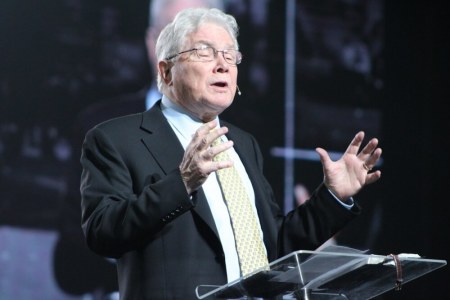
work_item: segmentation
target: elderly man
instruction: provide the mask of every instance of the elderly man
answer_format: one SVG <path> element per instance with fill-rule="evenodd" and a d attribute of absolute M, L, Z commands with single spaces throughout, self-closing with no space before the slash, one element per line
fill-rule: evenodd
<path fill-rule="evenodd" d="M 120 94 L 112 98 L 105 99 L 88 106 L 76 116 L 71 137 L 71 143 L 74 150 L 73 158 L 67 166 L 66 170 L 68 189 L 60 214 L 61 219 L 58 238 L 54 253 L 54 273 L 58 286 L 68 294 L 81 295 L 95 294 L 95 297 L 108 297 L 116 300 L 117 282 L 115 260 L 106 260 L 96 255 L 87 249 L 80 226 L 80 176 L 81 170 L 79 161 L 81 144 L 87 131 L 95 125 L 109 119 L 128 114 L 141 112 L 151 107 L 161 96 L 157 88 L 156 80 L 157 66 L 157 59 L 155 55 L 155 44 L 161 30 L 172 21 L 176 14 L 183 9 L 195 7 L 203 7 L 224 9 L 224 0 L 153 0 L 148 3 L 149 13 L 149 19 L 145 39 L 149 62 L 154 75 L 149 83 L 140 90 L 129 93 Z"/>
<path fill-rule="evenodd" d="M 82 205 L 82 225 L 88 246 L 98 254 L 117 259 L 120 299 L 195 299 L 195 287 L 202 284 L 221 285 L 265 267 L 269 262 L 295 250 L 316 248 L 339 230 L 359 213 L 360 207 L 352 199 L 364 186 L 380 179 L 381 171 L 370 171 L 382 154 L 377 139 L 373 139 L 359 152 L 365 133 L 358 132 L 339 161 L 332 161 L 325 149 L 317 148 L 323 166 L 324 180 L 306 203 L 287 214 L 283 215 L 262 172 L 262 156 L 257 143 L 250 134 L 219 119 L 219 115 L 232 104 L 237 88 L 238 65 L 242 59 L 237 40 L 238 27 L 234 18 L 216 9 L 199 8 L 183 10 L 161 32 L 156 47 L 158 62 L 158 86 L 163 95 L 153 108 L 145 112 L 113 119 L 96 126 L 86 134 L 81 161 L 83 169 L 81 183 Z"/>

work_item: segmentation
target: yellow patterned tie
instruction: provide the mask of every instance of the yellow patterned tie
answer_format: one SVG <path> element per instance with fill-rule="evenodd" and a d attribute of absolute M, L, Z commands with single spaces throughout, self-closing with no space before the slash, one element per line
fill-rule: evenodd
<path fill-rule="evenodd" d="M 229 213 L 235 238 L 242 276 L 244 276 L 255 270 L 267 265 L 268 263 L 265 247 L 261 238 L 260 229 L 253 209 L 245 187 L 235 167 L 231 167 L 222 169 L 216 172 Z M 225 151 L 215 156 L 214 161 L 231 160 Z M 212 143 L 215 146 L 222 142 L 218 139 Z"/>

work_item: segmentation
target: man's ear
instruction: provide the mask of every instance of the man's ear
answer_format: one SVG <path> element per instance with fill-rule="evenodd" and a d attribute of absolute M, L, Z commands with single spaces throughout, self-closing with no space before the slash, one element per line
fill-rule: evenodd
<path fill-rule="evenodd" d="M 165 84 L 169 86 L 172 85 L 172 76 L 171 69 L 173 65 L 173 63 L 169 61 L 163 60 L 158 62 L 158 71 L 161 77 Z"/>

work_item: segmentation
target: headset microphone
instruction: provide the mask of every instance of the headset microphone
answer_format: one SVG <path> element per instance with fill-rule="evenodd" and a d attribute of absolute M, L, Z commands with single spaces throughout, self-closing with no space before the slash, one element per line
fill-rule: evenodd
<path fill-rule="evenodd" d="M 239 96 L 242 94 L 238 86 L 236 86 L 237 88 L 237 92 Z"/>

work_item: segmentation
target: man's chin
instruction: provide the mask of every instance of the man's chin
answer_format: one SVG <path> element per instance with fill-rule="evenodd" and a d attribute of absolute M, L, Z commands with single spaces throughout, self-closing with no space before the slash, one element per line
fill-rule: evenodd
<path fill-rule="evenodd" d="M 226 93 L 217 93 L 214 95 L 210 96 L 210 98 L 206 101 L 216 107 L 221 109 L 224 110 L 229 107 L 232 103 L 234 99 L 232 96 L 231 98 L 229 93 L 225 94 Z"/>

